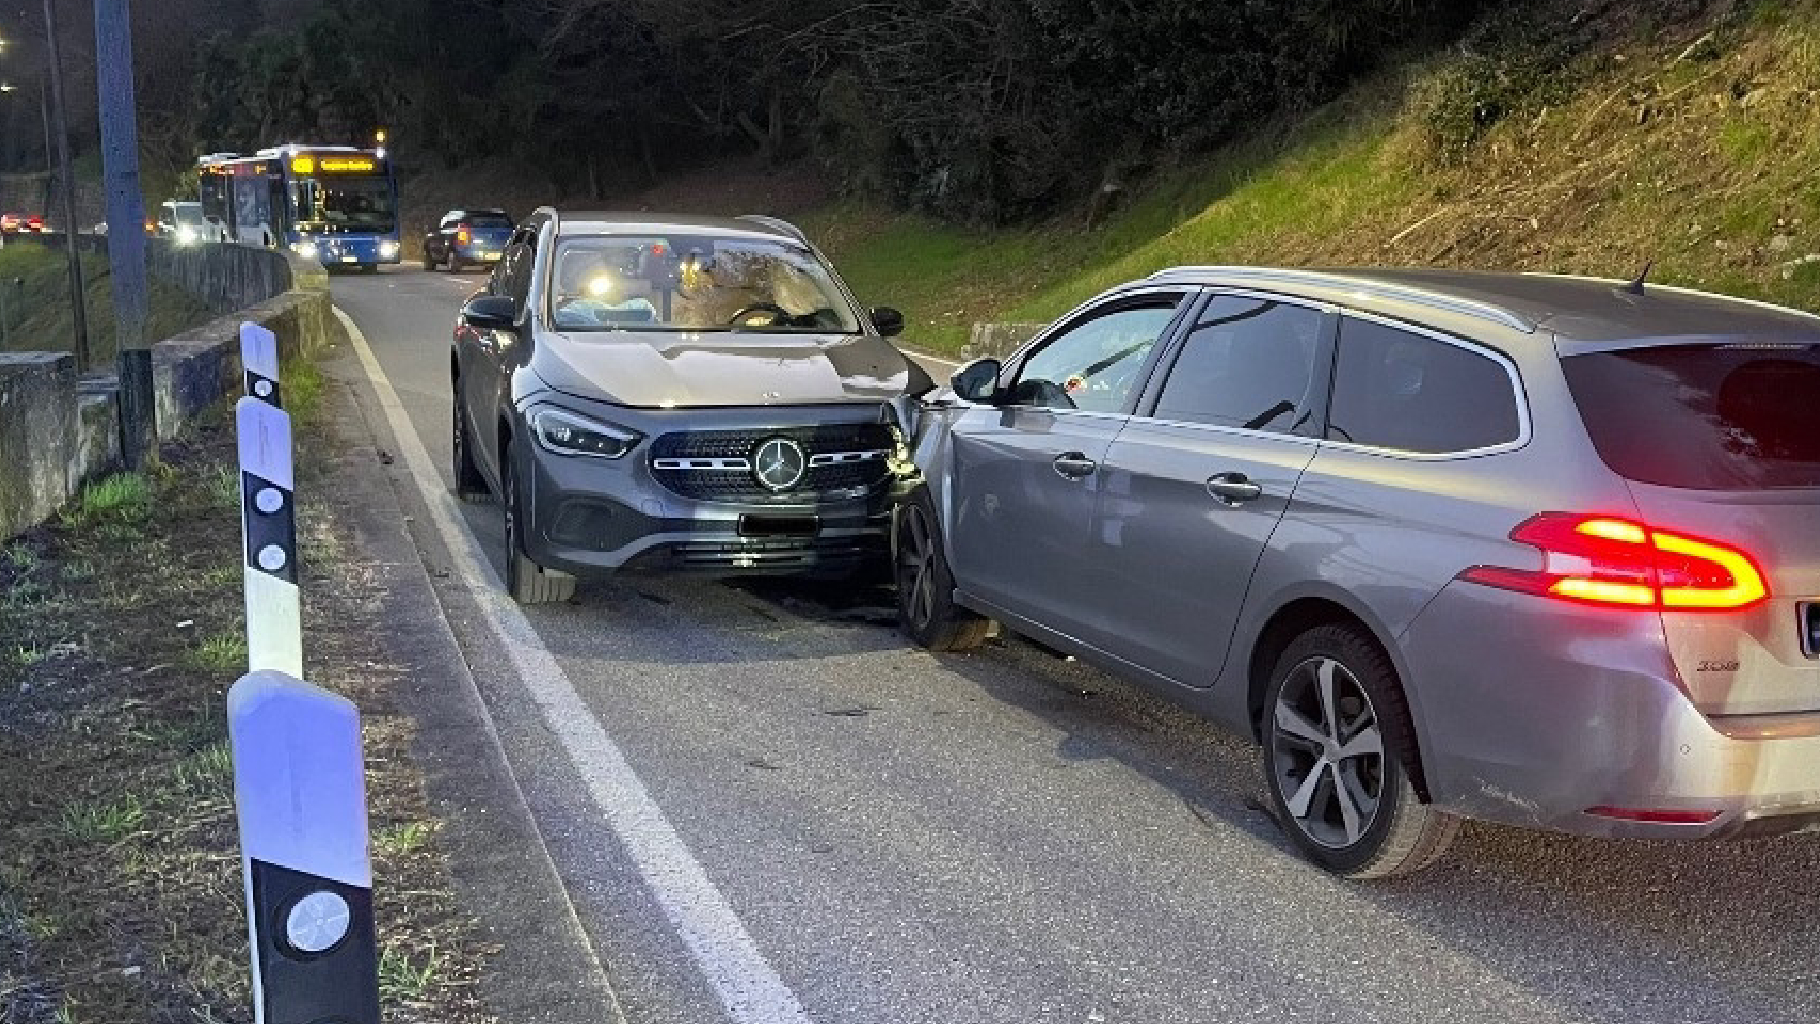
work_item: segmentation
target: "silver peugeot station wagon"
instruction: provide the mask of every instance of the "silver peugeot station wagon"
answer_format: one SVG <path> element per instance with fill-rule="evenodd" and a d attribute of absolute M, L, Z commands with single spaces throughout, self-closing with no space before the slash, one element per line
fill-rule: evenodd
<path fill-rule="evenodd" d="M 1442 855 L 1464 817 L 1598 836 L 1669 838 L 1788 832 L 1820 825 L 1820 318 L 1773 306 L 1637 282 L 1428 270 L 1286 270 L 1188 267 L 1168 270 L 1097 296 L 1005 360 L 970 363 L 925 405 L 913 442 L 921 478 L 898 507 L 894 529 L 902 626 L 930 649 L 964 648 L 985 636 L 990 620 L 1175 697 L 1260 741 L 1268 799 L 1294 844 L 1329 871 L 1360 878 L 1413 872 Z"/>

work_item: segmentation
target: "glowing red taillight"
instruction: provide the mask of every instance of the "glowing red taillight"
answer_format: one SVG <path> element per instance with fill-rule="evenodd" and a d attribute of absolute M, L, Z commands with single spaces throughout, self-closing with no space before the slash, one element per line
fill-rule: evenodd
<path fill-rule="evenodd" d="M 457 242 L 464 245 L 469 243 L 471 238 L 469 231 L 465 227 L 458 230 L 457 235 Z"/>
<path fill-rule="evenodd" d="M 1544 554 L 1544 568 L 1535 570 L 1479 565 L 1459 573 L 1461 579 L 1520 592 L 1604 606 L 1662 610 L 1735 610 L 1749 607 L 1768 597 L 1764 578 L 1752 558 L 1742 550 L 1714 541 L 1661 530 L 1619 517 L 1545 511 L 1525 521 L 1510 533 L 1512 539 L 1537 547 Z"/>

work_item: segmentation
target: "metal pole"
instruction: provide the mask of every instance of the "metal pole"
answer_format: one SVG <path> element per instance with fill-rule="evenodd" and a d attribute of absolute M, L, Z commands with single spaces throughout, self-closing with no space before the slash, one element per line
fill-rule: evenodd
<path fill-rule="evenodd" d="M 51 122 L 46 88 L 44 79 L 41 75 L 39 82 L 40 103 L 44 137 L 43 150 L 47 175 L 54 175 L 54 165 L 55 159 L 52 140 Z"/>
<path fill-rule="evenodd" d="M 44 0 L 47 44 L 51 83 L 51 98 L 60 131 L 57 135 L 59 170 L 63 186 L 64 218 L 66 222 L 66 249 L 70 280 L 75 354 L 78 372 L 86 372 L 90 367 L 89 341 L 86 316 L 84 282 L 75 232 L 74 182 L 69 152 L 67 119 L 62 87 L 61 65 L 54 0 Z"/>
<path fill-rule="evenodd" d="M 144 329 L 147 317 L 146 244 L 143 197 L 139 180 L 137 127 L 128 0 L 95 0 L 99 110 L 107 202 L 108 248 L 116 322 L 116 337 L 121 393 L 122 456 L 127 468 L 137 468 L 147 451 L 155 451 L 155 415 L 151 355 Z"/>

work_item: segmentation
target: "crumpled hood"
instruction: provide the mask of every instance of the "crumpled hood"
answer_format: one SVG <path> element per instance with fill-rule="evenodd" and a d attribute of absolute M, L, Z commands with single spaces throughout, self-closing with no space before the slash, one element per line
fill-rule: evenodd
<path fill-rule="evenodd" d="M 901 396 L 912 381 L 909 360 L 891 343 L 877 336 L 857 335 L 605 331 L 538 334 L 540 344 L 531 361 L 531 370 L 556 390 L 627 406 L 651 408 L 877 403 Z"/>

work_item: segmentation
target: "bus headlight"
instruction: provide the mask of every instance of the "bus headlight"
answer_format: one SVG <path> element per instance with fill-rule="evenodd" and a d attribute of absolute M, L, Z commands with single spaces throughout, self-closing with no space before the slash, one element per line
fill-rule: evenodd
<path fill-rule="evenodd" d="M 379 253 L 382 259 L 390 259 L 396 257 L 399 252 L 399 245 L 396 241 L 386 240 L 380 243 L 379 248 Z"/>
<path fill-rule="evenodd" d="M 193 227 L 185 225 L 178 228 L 175 234 L 178 245 L 187 245 L 195 243 L 198 239 L 198 233 Z"/>
<path fill-rule="evenodd" d="M 306 259 L 318 258 L 320 252 L 314 240 L 305 239 L 292 245 L 293 252 Z"/>

